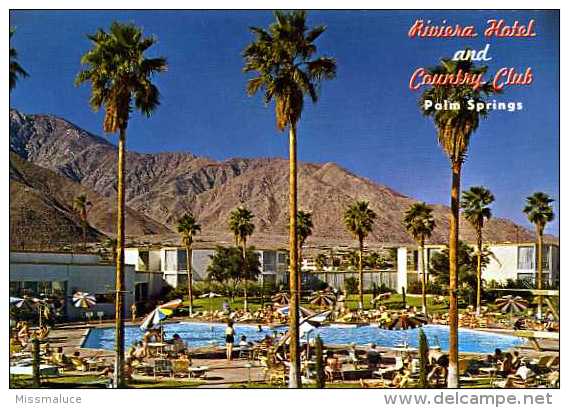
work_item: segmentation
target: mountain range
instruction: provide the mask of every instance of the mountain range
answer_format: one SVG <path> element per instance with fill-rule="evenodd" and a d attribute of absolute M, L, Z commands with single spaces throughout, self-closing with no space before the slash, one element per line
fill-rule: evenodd
<path fill-rule="evenodd" d="M 192 210 L 202 226 L 202 232 L 197 238 L 197 246 L 211 246 L 216 243 L 232 243 L 233 238 L 227 227 L 228 212 L 240 204 L 254 211 L 256 228 L 250 242 L 259 247 L 288 247 L 288 160 L 281 158 L 236 158 L 220 161 L 185 153 L 163 153 L 145 154 L 128 151 L 126 158 L 127 239 L 134 243 L 179 244 L 175 222 L 185 211 Z M 116 172 L 117 150 L 109 141 L 80 128 L 68 121 L 51 115 L 30 115 L 10 110 L 10 213 L 11 245 L 22 246 L 28 241 L 40 240 L 45 243 L 81 243 L 81 224 L 71 205 L 76 194 L 85 193 L 92 204 L 88 214 L 89 226 L 88 239 L 94 242 L 115 234 L 116 212 Z M 413 243 L 401 224 L 403 213 L 416 199 L 401 194 L 386 186 L 356 175 L 334 163 L 304 163 L 299 163 L 299 208 L 313 213 L 314 231 L 306 243 L 310 247 L 352 246 L 355 242 L 342 223 L 342 215 L 346 207 L 356 199 L 366 199 L 378 216 L 367 243 L 371 247 L 393 244 Z M 484 229 L 485 240 L 489 242 L 512 242 L 533 240 L 533 233 L 507 219 L 493 218 Z M 442 243 L 447 242 L 449 209 L 442 205 L 433 205 L 437 226 L 429 242 Z M 474 231 L 466 221 L 461 219 L 461 239 L 473 241 Z"/>

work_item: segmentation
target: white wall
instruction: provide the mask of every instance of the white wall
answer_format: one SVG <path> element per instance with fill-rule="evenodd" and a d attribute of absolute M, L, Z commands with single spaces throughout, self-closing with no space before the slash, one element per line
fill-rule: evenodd
<path fill-rule="evenodd" d="M 77 290 L 95 294 L 103 294 L 115 292 L 115 265 L 96 262 L 89 263 L 86 261 L 102 261 L 97 255 L 73 256 L 69 254 L 45 253 L 23 253 L 11 252 L 10 257 L 10 281 L 63 281 L 67 283 L 66 304 L 67 317 L 71 319 L 83 318 L 85 310 L 75 308 L 71 302 L 71 297 Z M 127 311 L 134 300 L 134 289 L 135 275 L 134 266 L 125 264 L 125 284 L 126 288 L 125 301 Z M 114 303 L 100 303 L 88 311 L 103 311 L 106 316 L 114 316 Z"/>

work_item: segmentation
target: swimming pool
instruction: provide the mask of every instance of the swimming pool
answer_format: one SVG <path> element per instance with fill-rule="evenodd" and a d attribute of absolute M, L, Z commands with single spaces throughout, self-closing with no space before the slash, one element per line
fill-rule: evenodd
<path fill-rule="evenodd" d="M 405 342 L 412 347 L 418 347 L 418 329 L 400 330 L 385 330 L 371 325 L 358 327 L 342 327 L 324 326 L 316 329 L 309 334 L 311 338 L 319 334 L 325 344 L 349 344 L 353 342 L 359 345 L 366 345 L 373 342 L 382 347 L 394 347 Z M 164 328 L 167 338 L 171 338 L 174 333 L 178 333 L 191 348 L 210 346 L 224 346 L 225 324 L 182 322 L 171 324 L 164 324 Z M 459 333 L 459 348 L 461 352 L 493 353 L 495 348 L 508 349 L 523 344 L 524 340 L 514 336 L 464 329 L 460 328 Z M 89 333 L 83 345 L 84 348 L 113 349 L 114 345 L 114 328 L 93 328 Z M 449 331 L 447 326 L 433 325 L 425 325 L 423 329 L 428 339 L 430 346 L 440 346 L 441 350 L 448 350 L 448 343 Z M 245 335 L 249 341 L 261 340 L 265 335 L 274 333 L 272 328 L 264 327 L 260 333 L 255 326 L 235 324 L 236 343 L 241 335 Z M 125 342 L 127 346 L 142 338 L 142 333 L 138 326 L 126 326 L 125 331 Z M 284 332 L 286 328 L 284 327 L 276 331 Z"/>

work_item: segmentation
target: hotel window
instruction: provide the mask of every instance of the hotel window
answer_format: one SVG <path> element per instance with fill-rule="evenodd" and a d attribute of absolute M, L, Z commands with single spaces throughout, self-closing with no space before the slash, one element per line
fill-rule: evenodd
<path fill-rule="evenodd" d="M 534 252 L 534 246 L 522 246 L 518 248 L 518 255 L 517 270 L 533 270 L 535 265 L 534 260 L 535 259 Z"/>
<path fill-rule="evenodd" d="M 551 246 L 547 245 L 543 245 L 542 260 L 542 266 L 543 270 L 549 270 L 549 257 Z"/>
<path fill-rule="evenodd" d="M 180 250 L 178 254 L 178 270 L 181 271 L 187 271 L 187 254 L 185 250 Z"/>
<path fill-rule="evenodd" d="M 164 270 L 169 271 L 176 270 L 177 264 L 177 250 L 166 250 L 165 253 L 165 266 Z"/>

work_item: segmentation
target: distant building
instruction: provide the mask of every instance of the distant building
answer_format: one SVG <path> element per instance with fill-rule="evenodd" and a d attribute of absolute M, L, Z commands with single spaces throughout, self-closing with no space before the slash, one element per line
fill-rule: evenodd
<path fill-rule="evenodd" d="M 167 284 L 173 287 L 187 283 L 187 256 L 185 247 L 167 246 L 169 247 L 133 247 L 125 249 L 125 263 L 134 266 L 135 271 L 160 273 Z M 278 284 L 286 279 L 288 268 L 286 251 L 270 250 L 260 250 L 254 251 L 260 255 L 261 273 L 259 281 Z M 211 261 L 211 256 L 215 253 L 215 249 L 193 249 L 191 262 L 194 281 L 201 281 L 206 279 L 208 273 L 207 269 Z"/>
<path fill-rule="evenodd" d="M 534 284 L 537 274 L 537 251 L 535 243 L 504 243 L 502 244 L 492 244 L 484 246 L 493 254 L 489 257 L 489 262 L 483 270 L 483 279 L 488 282 L 493 280 L 497 282 L 503 283 L 510 279 L 516 281 L 528 281 Z M 543 282 L 552 285 L 558 284 L 560 272 L 560 253 L 558 244 L 547 243 L 543 245 Z M 436 253 L 441 251 L 447 246 L 441 245 L 427 245 L 425 248 L 425 266 L 428 268 L 431 263 L 432 256 Z M 414 249 L 410 253 L 408 260 L 408 267 L 410 275 L 417 274 L 418 250 Z"/>
<path fill-rule="evenodd" d="M 68 319 L 82 319 L 86 311 L 95 312 L 102 312 L 106 318 L 114 317 L 115 312 L 114 299 L 116 266 L 94 254 L 83 254 L 48 252 L 10 252 L 10 296 L 20 297 L 26 295 L 39 297 L 43 295 L 60 297 L 64 303 L 63 312 L 64 317 Z M 125 302 L 127 311 L 134 302 L 142 302 L 159 296 L 163 286 L 161 275 L 148 272 L 136 271 L 132 265 L 125 265 Z M 96 297 L 98 303 L 91 309 L 78 309 L 72 305 L 72 295 L 78 291 L 90 293 Z"/>

